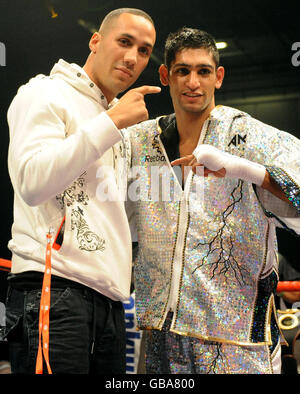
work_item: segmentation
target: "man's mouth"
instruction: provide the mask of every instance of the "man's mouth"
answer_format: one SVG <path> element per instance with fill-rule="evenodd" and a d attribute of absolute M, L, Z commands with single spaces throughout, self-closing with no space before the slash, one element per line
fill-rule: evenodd
<path fill-rule="evenodd" d="M 121 72 L 122 74 L 126 75 L 126 76 L 131 78 L 132 76 L 132 74 L 130 70 L 126 68 L 122 67 L 116 67 L 116 70 Z"/>
<path fill-rule="evenodd" d="M 201 97 L 204 95 L 201 93 L 185 92 L 181 94 L 185 95 L 183 96 L 194 98 Z"/>

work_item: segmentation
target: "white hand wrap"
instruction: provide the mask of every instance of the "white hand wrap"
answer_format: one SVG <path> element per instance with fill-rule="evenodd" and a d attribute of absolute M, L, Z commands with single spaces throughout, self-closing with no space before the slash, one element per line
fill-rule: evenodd
<path fill-rule="evenodd" d="M 225 167 L 226 173 L 226 177 L 231 178 L 241 179 L 248 182 L 261 186 L 263 182 L 265 177 L 266 171 L 265 167 L 257 163 L 251 162 L 246 159 L 238 157 L 222 151 L 210 145 L 203 144 L 198 146 L 193 153 L 198 163 L 204 165 L 208 169 L 212 171 L 218 171 Z"/>

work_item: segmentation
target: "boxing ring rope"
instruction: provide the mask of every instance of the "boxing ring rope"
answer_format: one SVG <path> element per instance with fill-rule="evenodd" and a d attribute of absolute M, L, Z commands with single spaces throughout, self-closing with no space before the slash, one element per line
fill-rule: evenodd
<path fill-rule="evenodd" d="M 279 283 L 278 281 L 277 292 L 280 293 L 284 291 L 287 292 L 296 291 L 300 291 L 300 281 L 280 281 Z"/>
<path fill-rule="evenodd" d="M 0 258 L 0 270 L 9 272 L 11 269 L 11 261 L 9 260 Z"/>

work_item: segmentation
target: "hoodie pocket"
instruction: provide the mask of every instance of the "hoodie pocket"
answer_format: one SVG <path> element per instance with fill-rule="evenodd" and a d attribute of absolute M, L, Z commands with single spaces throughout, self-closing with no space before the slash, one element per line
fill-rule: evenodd
<path fill-rule="evenodd" d="M 62 246 L 64 238 L 65 224 L 65 215 L 61 223 L 57 233 L 54 239 L 53 245 L 53 249 L 57 250 L 61 250 L 60 249 Z"/>
<path fill-rule="evenodd" d="M 63 218 L 54 237 L 53 248 L 54 250 L 58 251 L 59 254 L 63 255 L 67 255 L 70 249 L 72 240 L 71 221 L 69 213 L 67 209 L 65 215 Z"/>

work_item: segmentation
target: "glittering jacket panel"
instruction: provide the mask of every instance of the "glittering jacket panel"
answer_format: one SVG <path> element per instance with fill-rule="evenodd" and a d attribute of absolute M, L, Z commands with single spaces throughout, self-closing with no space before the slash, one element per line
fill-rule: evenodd
<path fill-rule="evenodd" d="M 178 134 L 174 115 L 147 121 L 130 129 L 132 164 L 131 180 L 128 192 L 134 202 L 139 250 L 135 268 L 136 308 L 139 329 L 161 329 L 171 305 L 174 313 L 171 328 L 173 332 L 206 340 L 243 345 L 270 345 L 279 339 L 274 307 L 274 296 L 278 279 L 277 270 L 277 246 L 275 234 L 276 219 L 269 207 L 273 204 L 277 213 L 284 212 L 287 216 L 295 217 L 299 215 L 300 142 L 295 137 L 266 125 L 235 109 L 222 106 L 214 109 L 203 127 L 199 143 L 210 144 L 224 151 L 264 165 L 293 203 L 292 207 L 278 199 L 261 194 L 252 184 L 236 179 L 210 177 L 206 178 L 189 173 L 183 189 L 177 171 L 169 164 L 178 150 Z M 267 210 L 262 200 L 266 200 Z"/>

